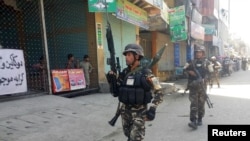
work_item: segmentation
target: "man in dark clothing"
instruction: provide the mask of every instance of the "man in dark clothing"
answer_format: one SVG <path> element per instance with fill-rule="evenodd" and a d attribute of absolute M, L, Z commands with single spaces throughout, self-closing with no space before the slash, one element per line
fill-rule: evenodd
<path fill-rule="evenodd" d="M 204 117 L 205 111 L 205 106 L 206 98 L 205 93 L 207 86 L 206 81 L 208 72 L 208 68 L 207 67 L 210 63 L 209 61 L 205 59 L 205 50 L 204 46 L 196 45 L 194 47 L 195 54 L 195 58 L 187 63 L 184 67 L 184 68 L 188 75 L 188 81 L 189 95 L 189 99 L 191 103 L 190 108 L 190 121 L 192 121 L 188 124 L 190 128 L 197 129 L 197 125 L 202 125 L 202 118 Z"/>
<path fill-rule="evenodd" d="M 68 54 L 67 58 L 68 57 L 67 65 L 66 63 L 66 69 L 74 69 L 79 68 L 79 60 L 75 61 L 73 54 Z"/>

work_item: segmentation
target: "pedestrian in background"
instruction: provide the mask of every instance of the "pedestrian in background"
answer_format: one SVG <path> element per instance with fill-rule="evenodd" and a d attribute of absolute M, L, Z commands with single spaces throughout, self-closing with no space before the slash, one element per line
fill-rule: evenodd
<path fill-rule="evenodd" d="M 211 62 L 213 66 L 213 72 L 211 72 L 211 76 L 210 83 L 209 84 L 211 89 L 213 86 L 213 82 L 216 81 L 218 88 L 220 88 L 219 75 L 219 69 L 223 68 L 222 67 L 221 64 L 217 60 L 215 56 L 212 56 L 211 58 Z"/>
<path fill-rule="evenodd" d="M 86 84 L 86 88 L 89 88 L 90 84 L 90 73 L 92 72 L 93 68 L 92 64 L 90 63 L 89 56 L 88 55 L 84 55 L 83 60 L 84 61 L 81 61 L 79 66 L 81 67 L 79 68 L 82 68 L 84 73 Z"/>
<path fill-rule="evenodd" d="M 128 141 L 143 141 L 145 134 L 145 121 L 150 121 L 154 120 L 157 106 L 163 101 L 163 95 L 161 90 L 161 86 L 157 78 L 153 74 L 150 69 L 140 69 L 140 60 L 144 57 L 143 48 L 136 44 L 128 44 L 125 48 L 123 54 L 125 58 L 127 66 L 119 75 L 117 80 L 118 82 L 117 86 L 119 90 L 117 94 L 118 98 L 121 103 L 120 111 L 122 120 L 123 131 L 125 135 L 128 139 Z M 114 72 L 110 71 L 107 76 L 111 78 L 116 77 L 116 73 L 115 75 Z M 152 104 L 149 108 L 148 104 Z"/>
<path fill-rule="evenodd" d="M 207 76 L 209 73 L 208 69 L 208 65 L 210 65 L 210 62 L 206 59 L 205 58 L 205 47 L 200 45 L 195 44 L 194 49 L 195 59 L 192 60 L 187 63 L 184 67 L 184 68 L 188 75 L 188 81 L 189 95 L 189 99 L 191 103 L 190 106 L 190 123 L 188 123 L 188 126 L 194 129 L 197 129 L 197 127 L 202 125 L 202 120 L 205 114 L 206 91 L 207 86 L 206 82 L 207 80 Z"/>
<path fill-rule="evenodd" d="M 46 69 L 47 69 L 46 65 L 46 61 L 43 55 L 41 56 L 40 57 L 38 63 L 34 64 L 33 67 L 34 68 L 38 71 L 38 77 L 39 83 L 38 83 L 41 90 L 45 90 L 46 86 L 45 88 L 46 81 L 45 80 L 47 75 L 46 71 L 47 73 Z"/>
<path fill-rule="evenodd" d="M 66 64 L 66 69 L 74 69 L 79 68 L 79 61 L 77 60 L 75 61 L 73 54 L 68 54 L 67 56 L 68 60 Z"/>
<path fill-rule="evenodd" d="M 246 57 L 243 57 L 242 60 L 242 70 L 246 71 L 248 69 L 247 62 L 248 62 Z"/>

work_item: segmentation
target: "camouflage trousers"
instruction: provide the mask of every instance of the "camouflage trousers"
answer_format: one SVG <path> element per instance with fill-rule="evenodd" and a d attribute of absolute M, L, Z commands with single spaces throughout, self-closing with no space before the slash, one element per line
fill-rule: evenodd
<path fill-rule="evenodd" d="M 219 72 L 214 72 L 210 74 L 211 76 L 209 84 L 211 88 L 213 85 L 213 83 L 215 80 L 218 86 L 219 87 L 220 87 L 219 78 Z"/>
<path fill-rule="evenodd" d="M 196 87 L 190 87 L 189 94 L 189 99 L 191 103 L 190 106 L 190 119 L 191 121 L 195 121 L 200 118 L 200 119 L 204 117 L 205 113 L 205 107 L 206 97 L 204 92 L 200 86 Z M 206 86 L 204 87 L 205 89 L 206 91 Z"/>
<path fill-rule="evenodd" d="M 124 105 L 124 103 L 121 107 L 121 115 L 122 121 L 123 131 L 126 137 L 128 137 L 128 141 L 141 141 L 144 139 L 145 133 L 145 123 L 144 119 L 146 115 L 147 106 L 145 105 L 136 106 L 131 107 L 133 106 Z"/>

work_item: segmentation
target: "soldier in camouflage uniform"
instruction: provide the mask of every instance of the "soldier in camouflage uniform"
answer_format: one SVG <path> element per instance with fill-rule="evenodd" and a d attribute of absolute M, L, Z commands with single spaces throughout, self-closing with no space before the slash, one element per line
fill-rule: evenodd
<path fill-rule="evenodd" d="M 207 76 L 209 72 L 207 67 L 210 63 L 209 61 L 205 59 L 205 49 L 204 47 L 199 45 L 195 45 L 194 47 L 195 55 L 195 59 L 188 62 L 184 67 L 185 70 L 188 74 L 188 79 L 189 95 L 189 99 L 191 103 L 190 108 L 190 120 L 189 127 L 194 128 L 192 129 L 197 129 L 197 125 L 198 126 L 202 125 L 202 118 L 204 117 L 205 111 L 206 94 L 205 93 L 207 86 L 206 82 Z M 201 78 L 200 80 L 195 72 L 194 68 L 198 71 Z"/>
<path fill-rule="evenodd" d="M 158 80 L 152 73 L 150 69 L 141 69 L 140 61 L 144 56 L 142 47 L 136 44 L 128 44 L 125 48 L 123 54 L 126 59 L 126 63 L 128 67 L 123 70 L 118 78 L 119 87 L 118 85 L 119 91 L 118 98 L 122 105 L 120 109 L 121 113 L 122 123 L 124 133 L 127 138 L 128 136 L 128 141 L 143 141 L 145 134 L 145 121 L 150 121 L 154 120 L 157 106 L 163 101 L 163 96 L 160 84 Z"/>
<path fill-rule="evenodd" d="M 215 56 L 212 56 L 211 58 L 211 62 L 213 65 L 213 72 L 211 74 L 210 85 L 209 83 L 211 89 L 213 86 L 214 79 L 217 83 L 219 89 L 220 88 L 219 75 L 219 69 L 221 69 L 221 65 L 220 62 L 217 61 Z"/>

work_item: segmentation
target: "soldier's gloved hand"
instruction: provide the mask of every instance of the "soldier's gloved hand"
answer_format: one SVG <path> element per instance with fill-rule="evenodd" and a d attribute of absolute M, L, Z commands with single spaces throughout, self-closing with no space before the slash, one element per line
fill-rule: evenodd
<path fill-rule="evenodd" d="M 108 82 L 111 83 L 112 81 L 112 80 L 116 79 L 116 73 L 112 72 L 114 71 L 109 71 L 106 75 Z"/>
<path fill-rule="evenodd" d="M 152 107 L 151 106 L 147 112 L 146 113 L 148 121 L 149 120 L 154 120 L 156 111 L 156 108 Z"/>
<path fill-rule="evenodd" d="M 192 76 L 196 76 L 195 72 L 193 71 L 188 71 L 188 74 Z"/>

